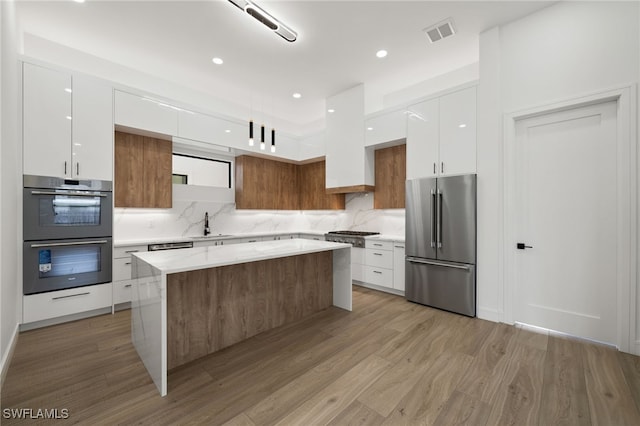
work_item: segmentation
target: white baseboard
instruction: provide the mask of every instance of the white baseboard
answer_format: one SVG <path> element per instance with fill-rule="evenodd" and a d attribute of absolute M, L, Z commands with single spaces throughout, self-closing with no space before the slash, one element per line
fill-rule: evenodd
<path fill-rule="evenodd" d="M 4 383 L 6 375 L 8 371 L 9 366 L 12 359 L 15 348 L 18 338 L 19 327 L 19 323 L 16 323 L 9 345 L 6 351 L 2 356 L 0 367 L 0 389 Z"/>
<path fill-rule="evenodd" d="M 503 313 L 498 311 L 498 310 L 480 307 L 478 307 L 476 313 L 477 318 L 486 320 L 499 323 L 504 322 L 504 318 Z"/>

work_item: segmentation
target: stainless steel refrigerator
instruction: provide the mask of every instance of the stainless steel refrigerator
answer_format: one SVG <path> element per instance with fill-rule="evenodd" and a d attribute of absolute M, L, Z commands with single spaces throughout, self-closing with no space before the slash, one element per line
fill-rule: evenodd
<path fill-rule="evenodd" d="M 476 313 L 476 174 L 445 177 L 415 179 L 406 181 L 406 298 L 410 301 L 473 317 Z"/>

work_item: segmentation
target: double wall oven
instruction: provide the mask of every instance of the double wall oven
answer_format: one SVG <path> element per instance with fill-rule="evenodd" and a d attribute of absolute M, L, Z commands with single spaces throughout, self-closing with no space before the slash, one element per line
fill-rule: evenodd
<path fill-rule="evenodd" d="M 73 180 L 48 177 L 24 175 L 23 202 L 23 293 L 27 295 L 110 282 L 112 277 L 112 185 L 111 181 L 87 180 Z"/>

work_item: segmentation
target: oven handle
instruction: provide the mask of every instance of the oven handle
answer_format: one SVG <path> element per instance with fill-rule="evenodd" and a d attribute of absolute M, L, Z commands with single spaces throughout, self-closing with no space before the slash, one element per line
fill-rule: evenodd
<path fill-rule="evenodd" d="M 86 245 L 105 244 L 109 242 L 106 240 L 97 240 L 95 241 L 86 241 L 76 242 L 54 243 L 32 244 L 30 246 L 31 248 L 52 247 L 65 246 Z"/>
<path fill-rule="evenodd" d="M 65 192 L 43 191 L 31 191 L 32 196 L 33 195 L 54 195 L 52 196 L 61 195 L 67 196 L 88 197 L 107 197 L 107 195 L 105 194 L 91 193 L 87 192 L 87 193 L 69 192 Z"/>

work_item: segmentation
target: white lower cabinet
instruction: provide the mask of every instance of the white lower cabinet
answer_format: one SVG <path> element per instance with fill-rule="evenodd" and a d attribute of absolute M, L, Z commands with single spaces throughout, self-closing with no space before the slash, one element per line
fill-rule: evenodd
<path fill-rule="evenodd" d="M 112 283 L 102 284 L 25 296 L 23 298 L 23 323 L 27 324 L 29 323 L 95 310 L 112 306 Z"/>
<path fill-rule="evenodd" d="M 365 280 L 365 249 L 363 248 L 351 247 L 351 252 L 352 280 L 364 282 Z"/>
<path fill-rule="evenodd" d="M 132 286 L 131 273 L 131 253 L 142 252 L 147 251 L 147 245 L 139 245 L 137 246 L 127 246 L 114 248 L 113 270 L 113 304 L 116 305 L 123 303 L 131 302 L 131 290 Z"/>
<path fill-rule="evenodd" d="M 393 285 L 394 289 L 404 292 L 405 290 L 405 247 L 404 243 L 395 242 L 393 248 Z"/>

